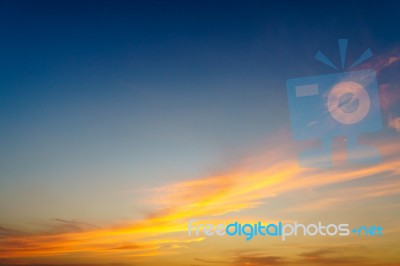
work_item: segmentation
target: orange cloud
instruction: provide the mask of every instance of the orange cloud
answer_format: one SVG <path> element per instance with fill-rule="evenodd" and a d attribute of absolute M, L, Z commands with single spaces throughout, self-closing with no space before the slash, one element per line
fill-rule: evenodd
<path fill-rule="evenodd" d="M 397 47 L 386 53 L 379 55 L 374 55 L 371 59 L 357 67 L 358 68 L 371 68 L 377 71 L 377 72 L 381 72 L 382 70 L 391 66 L 399 62 L 400 62 L 400 47 Z"/>
<path fill-rule="evenodd" d="M 176 252 L 193 242 L 202 241 L 202 238 L 187 238 L 187 221 L 193 218 L 208 216 L 218 218 L 224 214 L 257 207 L 267 199 L 295 189 L 319 187 L 389 172 L 397 173 L 400 168 L 400 160 L 389 156 L 398 153 L 400 146 L 386 143 L 381 147 L 387 158 L 381 164 L 356 167 L 347 167 L 324 170 L 299 168 L 289 141 L 283 137 L 276 143 L 286 143 L 280 147 L 276 145 L 263 155 L 248 160 L 228 172 L 213 176 L 182 182 L 153 190 L 159 204 L 161 210 L 140 221 L 136 221 L 126 225 L 106 228 L 90 228 L 85 224 L 61 220 L 66 225 L 75 229 L 71 232 L 60 231 L 48 233 L 24 234 L 10 234 L 0 239 L 0 258 L 23 258 L 61 256 L 72 254 L 90 254 L 117 255 L 132 258 L 170 254 Z M 397 182 L 393 188 L 389 183 L 379 191 L 384 195 L 387 187 L 393 193 L 399 193 L 399 186 Z M 380 196 L 372 191 L 367 190 L 365 195 Z M 259 260 L 270 259 L 271 264 L 280 262 L 271 258 L 263 258 Z M 244 257 L 240 259 L 249 261 Z M 250 260 L 254 262 L 260 259 Z"/>

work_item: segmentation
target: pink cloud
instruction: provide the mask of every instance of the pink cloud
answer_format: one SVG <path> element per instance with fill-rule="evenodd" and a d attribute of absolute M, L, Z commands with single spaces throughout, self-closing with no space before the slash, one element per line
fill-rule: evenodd
<path fill-rule="evenodd" d="M 390 119 L 389 117 L 388 123 L 388 127 L 395 129 L 396 131 L 400 133 L 400 117 L 391 117 Z"/>

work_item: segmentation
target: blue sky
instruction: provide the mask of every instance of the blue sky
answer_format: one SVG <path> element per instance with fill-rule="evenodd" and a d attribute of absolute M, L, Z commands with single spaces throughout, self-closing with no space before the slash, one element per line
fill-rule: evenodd
<path fill-rule="evenodd" d="M 400 5 L 397 1 L 373 2 L 349 1 L 327 3 L 318 1 L 283 2 L 272 4 L 268 1 L 150 1 L 5 1 L 0 3 L 0 170 L 1 224 L 19 226 L 26 222 L 58 217 L 88 219 L 105 223 L 111 220 L 141 217 L 140 201 L 146 193 L 140 190 L 214 174 L 227 169 L 241 159 L 264 149 L 268 139 L 287 132 L 290 128 L 285 83 L 288 78 L 331 73 L 336 72 L 314 59 L 316 51 L 321 50 L 337 65 L 340 61 L 337 38 L 349 38 L 348 62 L 354 62 L 368 47 L 378 56 L 399 47 L 400 35 L 398 12 Z M 387 72 L 383 79 L 389 83 L 397 75 L 396 71 Z M 396 116 L 400 110 L 393 109 Z"/>
<path fill-rule="evenodd" d="M 390 49 L 400 38 L 396 9 L 387 4 L 380 6 L 360 2 L 289 4 L 285 2 L 273 5 L 256 1 L 245 5 L 239 1 L 185 1 L 173 3 L 119 1 L 115 3 L 97 1 L 73 2 L 34 2 L 9 1 L 2 3 L 0 25 L 3 39 L 0 43 L 1 103 L 1 151 L 2 181 L 17 185 L 24 182 L 57 187 L 62 183 L 63 190 L 77 183 L 85 187 L 95 183 L 100 187 L 119 189 L 120 187 L 162 184 L 169 180 L 200 176 L 219 169 L 223 165 L 257 148 L 259 143 L 289 125 L 284 83 L 287 78 L 333 71 L 314 59 L 315 52 L 321 48 L 335 63 L 339 62 L 337 38 L 350 38 L 348 60 L 353 60 L 369 46 L 375 53 Z"/>

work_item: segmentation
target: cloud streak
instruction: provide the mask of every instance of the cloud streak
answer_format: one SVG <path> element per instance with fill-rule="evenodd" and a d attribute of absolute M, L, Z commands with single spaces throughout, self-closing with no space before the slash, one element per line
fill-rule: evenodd
<path fill-rule="evenodd" d="M 153 256 L 175 251 L 197 241 L 202 241 L 202 238 L 187 239 L 183 233 L 171 238 L 171 233 L 181 233 L 187 230 L 186 224 L 189 219 L 208 216 L 217 218 L 224 214 L 257 207 L 267 199 L 295 189 L 312 188 L 353 180 L 384 173 L 396 173 L 400 167 L 400 160 L 393 158 L 386 160 L 380 164 L 361 167 L 337 169 L 333 171 L 298 168 L 289 140 L 280 140 L 279 143 L 287 143 L 277 148 L 272 148 L 264 154 L 246 161 L 228 172 L 213 176 L 177 183 L 165 187 L 154 189 L 154 194 L 158 195 L 157 200 L 164 209 L 149 216 L 140 221 L 121 226 L 111 226 L 107 228 L 98 228 L 79 222 L 56 219 L 57 223 L 61 224 L 62 229 L 52 230 L 52 233 L 32 234 L 14 234 L 8 230 L 4 230 L 4 237 L 0 239 L 0 258 L 40 257 L 73 254 L 78 252 L 92 254 L 118 254 L 133 257 Z M 363 197 L 376 197 L 399 193 L 399 183 L 382 184 L 380 189 L 374 191 L 370 188 L 366 188 L 362 193 Z M 242 264 L 246 261 L 253 263 L 263 262 L 276 265 L 281 260 L 277 258 L 267 257 L 254 258 L 240 257 L 237 262 Z M 399 150 L 399 145 L 394 145 L 390 143 L 382 147 L 387 156 Z"/>

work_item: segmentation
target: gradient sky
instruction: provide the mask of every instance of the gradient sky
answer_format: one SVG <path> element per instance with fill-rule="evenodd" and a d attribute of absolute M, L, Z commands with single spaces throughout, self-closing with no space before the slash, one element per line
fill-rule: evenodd
<path fill-rule="evenodd" d="M 324 3 L 317 1 L 271 3 L 265 1 L 27 1 L 0 1 L 0 204 L 0 265 L 96 265 L 106 263 L 133 265 L 234 265 L 400 265 L 399 249 L 400 167 L 400 19 L 398 15 L 400 4 L 396 1 L 349 1 Z M 341 38 L 349 39 L 347 62 L 353 62 L 369 47 L 375 56 L 358 68 L 371 68 L 377 70 L 384 129 L 368 137 L 382 152 L 382 163 L 375 166 L 334 167 L 327 170 L 306 170 L 297 166 L 296 143 L 292 141 L 285 83 L 290 78 L 338 72 L 313 59 L 319 49 L 339 66 L 340 60 L 337 42 Z M 195 218 L 214 221 L 251 220 L 280 220 L 310 222 L 321 221 L 385 224 L 389 233 L 380 239 L 314 240 L 302 239 L 284 243 L 259 239 L 249 243 L 239 239 L 187 239 L 187 220 Z"/>

